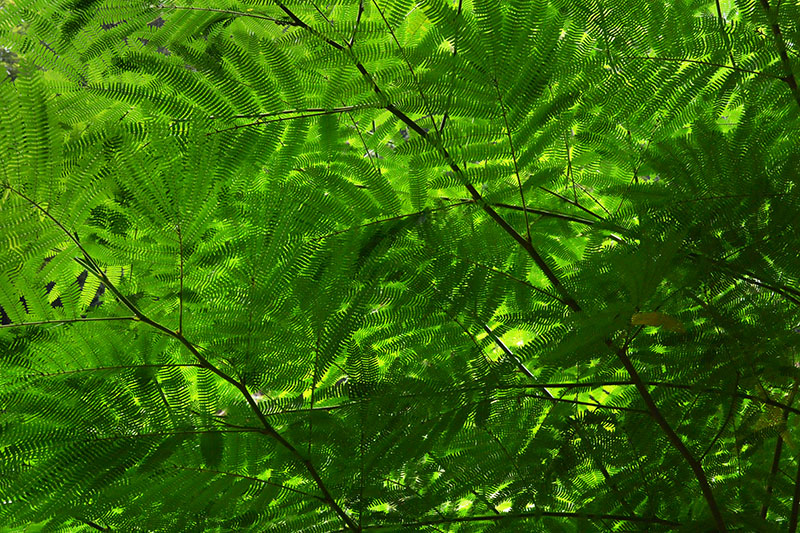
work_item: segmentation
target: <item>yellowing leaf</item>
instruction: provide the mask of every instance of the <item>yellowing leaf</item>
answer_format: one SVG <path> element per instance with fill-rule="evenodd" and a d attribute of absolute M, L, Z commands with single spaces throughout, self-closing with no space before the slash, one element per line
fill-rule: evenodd
<path fill-rule="evenodd" d="M 684 324 L 675 318 L 660 312 L 647 312 L 643 313 L 634 313 L 631 318 L 631 325 L 638 325 L 662 327 L 668 331 L 684 333 L 685 331 Z"/>

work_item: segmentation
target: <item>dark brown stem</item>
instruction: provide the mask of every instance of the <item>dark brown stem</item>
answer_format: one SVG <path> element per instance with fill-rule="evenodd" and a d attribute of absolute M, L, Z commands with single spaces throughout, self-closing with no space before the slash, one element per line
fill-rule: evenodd
<path fill-rule="evenodd" d="M 731 420 L 737 403 L 737 395 L 740 376 L 737 371 L 737 377 L 734 386 L 734 391 L 732 395 L 731 403 L 726 417 L 723 423 L 699 459 L 701 464 L 717 442 L 723 433 L 728 424 Z"/>
<path fill-rule="evenodd" d="M 356 20 L 351 38 L 348 43 L 348 48 L 352 49 L 360 23 L 364 10 L 364 0 L 359 0 L 359 6 Z"/>
<path fill-rule="evenodd" d="M 90 520 L 78 519 L 78 521 L 96 530 L 106 532 L 112 531 L 110 527 L 104 527 Z"/>
<path fill-rule="evenodd" d="M 710 510 L 719 532 L 726 532 L 727 528 L 702 465 L 696 460 L 659 410 L 648 390 L 647 386 L 639 375 L 625 349 L 616 347 L 611 340 L 606 340 L 606 345 L 615 353 L 630 377 L 646 406 L 651 416 L 664 433 L 671 444 L 683 457 L 693 472 L 700 486 L 701 490 Z"/>
<path fill-rule="evenodd" d="M 528 212 L 526 206 L 525 198 L 520 176 L 515 149 L 504 103 L 500 91 L 499 86 L 496 80 L 494 80 L 494 85 L 500 107 L 511 152 L 515 174 L 518 184 L 519 191 L 525 222 L 528 242 L 532 242 L 530 230 L 530 224 L 528 218 Z M 574 186 L 574 179 L 573 181 L 573 188 Z"/>
<path fill-rule="evenodd" d="M 180 342 L 198 361 L 200 365 L 230 384 L 242 394 L 249 406 L 264 427 L 259 431 L 274 439 L 283 447 L 299 462 L 303 465 L 314 480 L 322 494 L 325 502 L 342 520 L 351 531 L 359 531 L 358 527 L 336 502 L 331 495 L 314 466 L 269 423 L 244 384 L 238 381 L 215 366 L 203 356 L 195 345 L 186 339 L 180 331 L 174 331 L 148 317 L 118 289 L 87 251 L 83 247 L 78 240 L 77 235 L 72 233 L 45 209 L 24 194 L 9 187 L 9 189 L 24 199 L 44 214 L 54 223 L 72 240 L 82 253 L 84 257 L 74 259 L 103 282 L 109 291 L 127 308 L 134 314 L 134 320 L 143 322 Z"/>
<path fill-rule="evenodd" d="M 783 435 L 779 433 L 777 439 L 767 483 L 765 498 L 760 511 L 762 519 L 766 518 L 771 500 L 772 495 L 774 488 L 775 479 L 779 470 L 783 446 L 784 442 Z M 795 380 L 788 402 L 788 406 L 791 406 L 798 389 L 798 384 Z M 781 427 L 785 429 L 788 419 L 790 410 L 783 410 L 782 423 Z M 762 391 L 764 397 L 768 399 L 767 391 Z"/>
<path fill-rule="evenodd" d="M 794 484 L 794 490 L 789 524 L 788 533 L 796 533 L 798 522 L 798 510 L 800 507 L 800 462 L 798 462 L 797 471 Z"/>
<path fill-rule="evenodd" d="M 781 80 L 787 83 L 796 102 L 800 107 L 800 92 L 796 78 L 794 74 L 790 60 L 787 53 L 787 49 L 778 20 L 778 15 L 777 10 L 773 13 L 768 0 L 760 0 L 761 5 L 764 10 L 767 17 L 785 75 Z"/>

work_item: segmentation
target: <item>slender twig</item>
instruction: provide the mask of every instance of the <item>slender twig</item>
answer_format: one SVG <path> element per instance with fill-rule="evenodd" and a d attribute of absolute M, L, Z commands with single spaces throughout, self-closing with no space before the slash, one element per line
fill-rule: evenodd
<path fill-rule="evenodd" d="M 521 181 L 516 154 L 511 131 L 510 128 L 505 107 L 496 78 L 494 81 L 494 86 L 500 106 L 501 112 L 504 122 L 506 133 L 509 143 L 514 169 L 518 184 L 519 191 L 525 222 L 528 242 L 532 242 L 530 227 L 523 188 Z M 573 188 L 574 186 L 574 179 L 573 181 Z"/>
<path fill-rule="evenodd" d="M 389 478 L 383 477 L 382 480 L 383 481 L 391 483 L 407 489 L 413 491 L 418 497 L 423 498 L 423 495 L 419 491 L 408 485 L 398 481 Z M 432 507 L 432 510 L 443 519 L 447 519 L 446 518 L 443 513 L 436 507 Z"/>
<path fill-rule="evenodd" d="M 762 519 L 766 518 L 771 500 L 772 495 L 774 488 L 775 479 L 780 466 L 780 460 L 782 453 L 784 441 L 783 434 L 778 434 L 769 475 L 768 474 L 765 498 L 760 511 Z M 788 402 L 788 406 L 792 405 L 795 396 L 798 390 L 798 382 L 795 380 Z M 781 427 L 786 427 L 790 410 L 783 410 L 782 422 Z M 765 398 L 768 398 L 767 392 L 762 390 Z"/>
<path fill-rule="evenodd" d="M 585 207 L 565 197 L 560 194 L 550 190 L 542 186 L 538 188 L 556 197 L 565 202 L 578 208 L 597 219 L 603 221 L 603 217 L 597 214 Z"/>
<path fill-rule="evenodd" d="M 376 171 L 379 177 L 382 177 L 381 173 L 381 169 L 377 159 L 378 151 L 371 150 L 368 146 L 361 130 L 357 122 L 348 110 L 347 115 L 357 133 L 365 151 L 365 153 L 368 158 L 371 165 Z"/>
<path fill-rule="evenodd" d="M 663 415 L 650 394 L 646 384 L 639 375 L 633 363 L 629 357 L 625 349 L 616 347 L 611 340 L 606 340 L 605 343 L 611 351 L 615 353 L 630 377 L 655 422 L 662 429 L 672 446 L 680 453 L 695 475 L 718 530 L 726 533 L 727 528 L 702 465 L 697 461 Z"/>
<path fill-rule="evenodd" d="M 230 117 L 211 116 L 210 119 L 228 119 L 251 118 L 269 118 L 283 115 L 294 114 L 322 113 L 331 114 L 337 114 L 364 109 L 376 108 L 374 105 L 366 104 L 355 105 L 336 108 L 318 108 L 290 109 L 273 112 L 246 114 L 234 115 Z"/>
<path fill-rule="evenodd" d="M 308 420 L 308 436 L 307 455 L 311 456 L 313 435 L 313 427 L 315 395 L 315 391 L 317 383 L 318 362 L 319 354 L 319 334 L 315 334 L 314 360 L 312 378 L 312 385 L 310 395 L 310 408 L 308 411 L 309 415 Z"/>
<path fill-rule="evenodd" d="M 364 0 L 359 0 L 359 4 L 357 16 L 352 35 L 348 43 L 348 48 L 352 49 L 361 20 L 364 10 Z"/>
<path fill-rule="evenodd" d="M 455 87 L 454 79 L 455 75 L 456 59 L 458 51 L 459 36 L 461 27 L 458 23 L 455 30 L 455 37 L 453 46 L 452 63 L 452 67 L 450 72 L 449 89 L 447 101 L 445 107 L 445 111 L 443 115 L 439 130 L 442 135 L 449 116 L 449 108 L 450 108 Z M 462 10 L 462 4 L 463 0 L 458 0 L 458 6 L 456 14 L 456 21 L 461 16 Z"/>
<path fill-rule="evenodd" d="M 591 220 L 567 213 L 540 208 L 530 207 L 531 206 L 524 207 L 516 205 L 498 202 L 489 202 L 492 207 L 521 211 L 526 211 L 527 213 L 536 214 L 544 217 L 557 218 L 590 226 L 594 225 L 595 221 Z M 474 204 L 475 200 L 462 198 L 453 198 L 440 196 L 435 198 L 445 201 L 461 201 Z M 618 229 L 622 231 L 623 227 Z"/>
<path fill-rule="evenodd" d="M 629 386 L 635 384 L 631 381 L 602 381 L 596 382 L 555 383 L 535 384 L 504 385 L 503 388 L 519 389 L 532 388 L 536 389 L 557 388 L 597 388 L 605 386 Z M 680 384 L 676 383 L 655 381 L 649 381 L 645 384 L 649 386 L 680 389 L 687 390 L 700 390 L 701 392 L 713 394 L 730 394 L 730 392 L 722 389 L 710 387 L 699 387 L 696 385 Z M 800 414 L 800 409 L 782 403 L 768 398 L 761 398 L 757 396 L 740 392 L 736 392 L 737 397 L 750 400 L 759 403 L 776 407 L 794 414 Z"/>
<path fill-rule="evenodd" d="M 721 436 L 728 424 L 731 420 L 737 403 L 736 399 L 737 399 L 736 393 L 738 392 L 738 385 L 740 377 L 738 371 L 736 379 L 733 389 L 735 390 L 732 395 L 731 404 L 729 407 L 727 415 L 723 423 L 703 453 L 698 460 L 701 464 L 707 455 L 713 448 Z"/>
<path fill-rule="evenodd" d="M 184 299 L 183 295 L 184 279 L 184 259 L 182 235 L 180 225 L 176 225 L 176 229 L 178 237 L 179 247 L 179 270 L 180 268 L 179 277 L 179 322 L 177 330 L 180 334 L 183 330 L 183 317 Z"/>
<path fill-rule="evenodd" d="M 66 324 L 88 322 L 113 321 L 129 321 L 138 319 L 134 316 L 130 316 L 128 317 L 92 317 L 82 318 L 66 319 L 48 320 L 25 322 L 15 323 L 0 325 L 0 329 L 14 328 L 30 326 L 34 326 L 56 324 Z"/>
<path fill-rule="evenodd" d="M 507 513 L 482 516 L 454 517 L 443 519 L 435 519 L 410 522 L 376 524 L 363 526 L 362 530 L 372 530 L 420 527 L 433 525 L 455 523 L 492 522 L 531 519 L 539 519 L 548 517 L 581 519 L 586 520 L 608 520 L 637 523 L 654 524 L 664 526 L 677 527 L 682 525 L 678 522 L 656 518 L 651 518 L 628 515 L 596 514 L 591 513 L 538 511 L 527 513 Z"/>
<path fill-rule="evenodd" d="M 791 533 L 796 533 L 798 522 L 798 511 L 800 507 L 800 462 L 798 462 L 797 473 L 794 482 L 794 488 L 788 532 Z"/>
<path fill-rule="evenodd" d="M 109 527 L 104 527 L 90 520 L 84 519 L 76 519 L 80 522 L 96 530 L 106 532 L 112 531 L 113 530 Z"/>
<path fill-rule="evenodd" d="M 800 92 L 798 85 L 787 51 L 786 43 L 783 37 L 781 29 L 778 23 L 778 12 L 777 8 L 773 11 L 769 4 L 769 0 L 760 0 L 761 5 L 764 10 L 770 25 L 771 30 L 785 75 L 781 80 L 787 83 L 796 102 L 800 107 Z"/>
<path fill-rule="evenodd" d="M 719 24 L 720 34 L 728 50 L 730 60 L 733 67 L 737 67 L 735 59 L 733 55 L 733 51 L 729 41 L 728 35 L 725 31 L 725 20 L 723 16 L 720 0 L 715 0 L 718 20 Z"/>
<path fill-rule="evenodd" d="M 762 72 L 716 63 L 699 60 L 680 58 L 674 58 L 651 56 L 628 56 L 621 59 L 626 60 L 632 59 L 639 60 L 654 60 L 668 62 L 690 63 L 726 69 L 742 73 L 751 74 L 759 76 L 763 76 L 780 80 L 784 80 L 781 77 Z"/>
<path fill-rule="evenodd" d="M 71 232 L 59 221 L 32 199 L 10 187 L 6 186 L 44 214 L 54 223 L 72 240 L 82 253 L 84 257 L 74 259 L 103 282 L 109 291 L 117 298 L 120 303 L 131 311 L 135 317 L 134 321 L 140 321 L 178 341 L 197 359 L 200 365 L 230 384 L 239 391 L 264 428 L 260 432 L 274 439 L 294 457 L 296 461 L 302 464 L 310 475 L 323 495 L 324 501 L 339 517 L 347 527 L 353 531 L 358 531 L 358 527 L 333 498 L 313 464 L 305 457 L 269 423 L 243 382 L 238 381 L 210 362 L 193 343 L 186 339 L 181 332 L 172 330 L 148 317 L 129 299 L 121 292 L 79 242 L 77 235 Z"/>
<path fill-rule="evenodd" d="M 206 134 L 208 136 L 217 134 L 248 127 L 257 126 L 279 122 L 281 122 L 298 119 L 309 118 L 347 112 L 349 111 L 337 111 L 328 110 L 319 112 L 301 114 L 289 117 L 278 116 L 269 120 L 260 120 L 245 124 L 242 124 L 226 128 L 213 131 Z"/>
<path fill-rule="evenodd" d="M 304 22 L 293 12 L 285 5 L 281 1 L 275 0 L 275 4 L 285 13 L 289 16 L 289 18 L 293 21 L 294 25 L 302 28 L 336 49 L 341 51 L 344 50 L 344 46 L 326 37 L 316 30 L 313 29 Z"/>
<path fill-rule="evenodd" d="M 422 87 L 412 65 L 409 60 L 394 31 L 380 6 L 376 0 L 372 0 L 372 2 L 382 19 L 398 49 L 403 60 L 407 66 L 411 75 L 412 79 L 417 87 L 419 93 L 424 107 L 427 113 L 433 128 L 437 135 L 439 134 L 439 130 L 434 119 L 433 114 L 428 101 L 422 89 Z"/>
<path fill-rule="evenodd" d="M 592 200 L 609 216 L 612 216 L 609 210 L 596 198 L 592 195 L 588 189 L 580 184 L 576 185 Z"/>
<path fill-rule="evenodd" d="M 419 216 L 429 212 L 445 210 L 462 205 L 470 201 L 463 201 L 438 208 L 433 208 L 415 212 L 377 220 L 367 223 L 350 227 L 318 237 L 309 240 L 308 242 L 316 242 L 366 227 L 374 225 L 403 219 L 415 216 Z"/>
<path fill-rule="evenodd" d="M 272 482 L 267 480 L 226 471 L 202 468 L 196 468 L 173 464 L 172 467 L 181 470 L 208 473 L 216 475 L 223 475 L 243 479 L 275 487 L 325 502 L 323 498 L 319 496 L 284 485 Z"/>
<path fill-rule="evenodd" d="M 130 369 L 153 368 L 187 368 L 191 367 L 198 368 L 201 366 L 195 363 L 190 363 L 186 364 L 145 364 L 123 365 L 107 366 L 87 368 L 83 368 L 65 371 L 47 373 L 31 374 L 24 376 L 24 379 L 33 379 L 47 377 L 51 377 L 67 375 L 79 373 L 108 371 Z"/>
<path fill-rule="evenodd" d="M 180 10 L 186 10 L 227 14 L 249 18 L 265 20 L 284 26 L 297 26 L 297 24 L 291 20 L 279 19 L 256 13 L 221 9 L 184 6 L 164 6 L 171 9 Z"/>
<path fill-rule="evenodd" d="M 237 433 L 263 433 L 262 428 L 234 428 L 230 429 L 196 429 L 166 432 L 161 432 L 139 433 L 123 435 L 114 435 L 106 437 L 101 437 L 88 440 L 88 442 L 99 442 L 115 440 L 135 439 L 153 437 L 168 437 L 180 435 L 193 435 L 214 434 Z"/>
<path fill-rule="evenodd" d="M 540 399 L 558 403 L 558 402 L 567 403 L 578 405 L 588 406 L 601 409 L 616 410 L 648 415 L 648 411 L 641 409 L 618 406 L 573 400 L 564 398 L 531 394 L 523 394 L 522 396 L 524 397 Z"/>
<path fill-rule="evenodd" d="M 574 176 L 572 168 L 571 155 L 571 146 L 570 148 L 567 132 L 564 136 L 567 161 L 567 178 L 571 181 L 574 197 L 574 201 L 577 206 L 578 202 Z"/>

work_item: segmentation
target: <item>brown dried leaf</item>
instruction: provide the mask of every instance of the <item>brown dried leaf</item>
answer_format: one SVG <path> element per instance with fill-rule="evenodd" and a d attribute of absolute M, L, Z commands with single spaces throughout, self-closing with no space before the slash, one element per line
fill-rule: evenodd
<path fill-rule="evenodd" d="M 638 325 L 662 327 L 669 331 L 682 333 L 685 332 L 684 324 L 675 318 L 660 312 L 646 312 L 642 313 L 634 313 L 631 318 L 631 325 Z"/>

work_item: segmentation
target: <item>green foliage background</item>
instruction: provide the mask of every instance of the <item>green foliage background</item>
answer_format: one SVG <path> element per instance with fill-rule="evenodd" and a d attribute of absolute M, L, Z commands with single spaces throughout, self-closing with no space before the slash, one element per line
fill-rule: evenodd
<path fill-rule="evenodd" d="M 581 531 L 796 531 L 800 498 L 796 395 L 798 383 L 800 96 L 797 83 L 800 4 L 790 0 L 333 0 L 329 2 L 261 0 L 3 0 L 0 4 L 0 58 L 9 76 L 0 84 L 0 522 L 7 531 Z"/>

